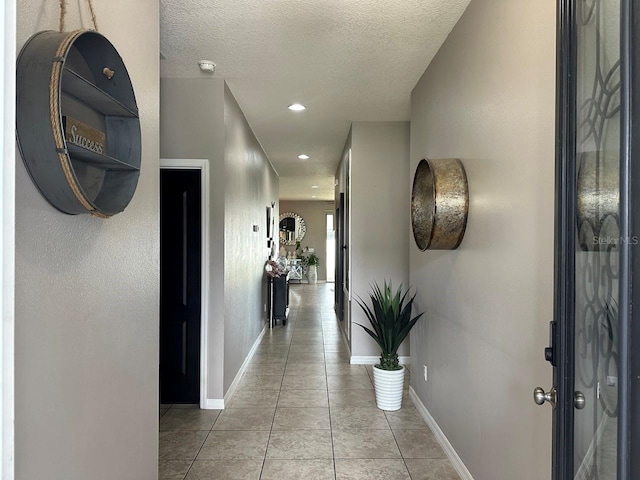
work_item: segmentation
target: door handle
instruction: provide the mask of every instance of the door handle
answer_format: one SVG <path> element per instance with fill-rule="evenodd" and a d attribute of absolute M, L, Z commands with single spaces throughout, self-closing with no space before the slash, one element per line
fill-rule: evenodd
<path fill-rule="evenodd" d="M 538 405 L 542 405 L 547 401 L 554 409 L 556 406 L 556 394 L 557 392 L 555 387 L 552 387 L 550 391 L 546 392 L 540 387 L 536 387 L 533 392 L 534 402 Z"/>
<path fill-rule="evenodd" d="M 583 393 L 579 391 L 575 391 L 577 392 L 574 392 L 574 407 L 578 410 L 584 409 L 585 405 L 586 405 L 586 401 L 585 397 Z"/>

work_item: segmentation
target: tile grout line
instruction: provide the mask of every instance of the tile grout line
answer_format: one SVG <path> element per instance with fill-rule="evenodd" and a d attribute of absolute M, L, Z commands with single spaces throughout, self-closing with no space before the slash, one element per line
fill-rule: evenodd
<path fill-rule="evenodd" d="M 331 404 L 329 394 L 329 385 L 327 367 L 326 358 L 325 354 L 324 359 L 325 380 L 327 392 L 327 402 L 328 408 L 330 429 L 330 433 L 332 452 L 333 469 L 334 473 L 334 479 L 337 479 L 337 474 L 336 461 L 334 440 L 333 431 L 333 424 L 331 416 Z M 324 322 L 321 318 L 322 325 L 323 337 L 323 354 L 324 352 Z"/>
<path fill-rule="evenodd" d="M 289 364 L 289 354 L 292 353 L 291 350 L 292 343 L 297 323 L 297 307 L 296 310 L 296 318 L 293 322 L 289 319 L 288 324 L 291 326 L 293 326 L 291 338 L 287 343 L 288 347 L 287 353 L 287 357 L 285 361 L 285 366 L 282 379 L 280 385 L 278 392 L 278 397 L 276 401 L 276 406 L 274 412 L 274 416 L 271 427 L 267 444 L 267 448 L 265 451 L 265 457 L 263 461 L 263 465 L 261 470 L 260 477 L 261 478 L 264 471 L 264 467 L 266 462 L 269 445 L 274 427 L 275 421 L 275 416 L 278 410 L 279 406 L 279 402 L 281 395 L 283 387 L 284 381 L 284 376 L 286 375 L 287 367 Z"/>
<path fill-rule="evenodd" d="M 259 479 L 261 479 L 264 472 L 264 468 L 266 463 L 269 446 L 274 425 L 275 421 L 275 416 L 277 412 L 281 393 L 285 375 L 288 363 L 288 358 L 290 351 L 291 345 L 291 341 L 288 342 L 287 357 L 285 360 L 285 366 L 283 374 L 278 392 L 278 396 L 274 410 L 274 415 L 272 419 L 272 423 L 270 429 L 264 456 L 260 472 Z M 295 331 L 295 321 L 293 324 L 294 326 L 293 331 Z M 288 321 L 289 325 L 292 324 Z"/>
<path fill-rule="evenodd" d="M 186 473 L 184 478 L 186 478 L 193 467 L 195 463 L 196 460 L 201 452 L 203 447 L 212 431 L 216 421 L 217 421 L 219 417 L 219 413 L 215 421 L 214 421 L 205 438 L 203 442 L 191 463 L 190 467 L 189 468 Z"/>
<path fill-rule="evenodd" d="M 402 459 L 403 463 L 408 474 L 410 479 L 412 479 L 412 477 L 407 464 L 406 465 L 406 460 L 401 450 L 397 439 L 394 430 L 393 430 L 390 425 L 390 429 L 396 445 L 400 454 L 400 458 Z M 385 413 L 385 418 L 386 416 L 386 411 Z M 387 421 L 388 423 L 388 418 Z"/>

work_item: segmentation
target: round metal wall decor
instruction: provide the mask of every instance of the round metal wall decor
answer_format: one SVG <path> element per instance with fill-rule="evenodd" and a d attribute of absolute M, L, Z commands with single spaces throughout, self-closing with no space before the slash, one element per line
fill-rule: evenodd
<path fill-rule="evenodd" d="M 427 160 L 423 159 L 419 162 L 414 176 L 411 207 L 412 228 L 416 244 L 420 250 L 434 249 L 455 249 L 460 245 L 465 233 L 468 211 L 468 186 L 466 174 L 463 164 L 457 159 L 443 159 Z"/>
<path fill-rule="evenodd" d="M 16 124 L 19 149 L 25 165 L 38 190 L 57 209 L 68 214 L 88 213 L 105 218 L 123 211 L 133 197 L 139 178 L 141 158 L 141 137 L 138 110 L 132 85 L 123 61 L 114 47 L 103 35 L 91 30 L 81 30 L 73 32 L 46 31 L 35 34 L 26 42 L 17 60 L 16 75 L 17 87 Z"/>

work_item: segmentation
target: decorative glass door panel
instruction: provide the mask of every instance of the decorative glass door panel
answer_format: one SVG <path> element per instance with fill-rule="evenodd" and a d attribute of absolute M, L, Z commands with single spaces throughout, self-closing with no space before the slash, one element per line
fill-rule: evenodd
<path fill-rule="evenodd" d="M 554 317 L 551 327 L 551 345 L 544 350 L 545 357 L 553 366 L 553 386 L 547 391 L 540 387 L 534 388 L 534 401 L 540 405 L 547 403 L 553 407 L 553 443 L 552 480 L 635 480 L 640 478 L 640 371 L 640 231 L 640 153 L 640 129 L 635 125 L 640 117 L 640 3 L 633 0 L 557 0 L 558 26 L 557 34 L 556 201 Z"/>
<path fill-rule="evenodd" d="M 573 447 L 573 478 L 584 480 L 616 480 L 618 393 L 618 332 L 620 243 L 625 240 L 620 235 L 620 85 L 620 0 L 578 0 L 576 4 L 576 112 L 575 193 L 576 233 L 575 237 L 574 374 Z"/>

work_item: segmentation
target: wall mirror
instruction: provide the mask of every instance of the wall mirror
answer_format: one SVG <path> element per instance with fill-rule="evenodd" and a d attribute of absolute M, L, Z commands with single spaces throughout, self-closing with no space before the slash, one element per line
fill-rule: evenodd
<path fill-rule="evenodd" d="M 296 245 L 296 242 L 301 241 L 304 237 L 306 233 L 306 226 L 305 222 L 301 216 L 295 213 L 289 212 L 279 215 L 279 237 L 281 245 Z"/>

